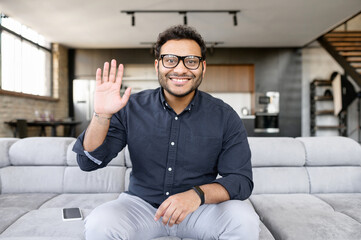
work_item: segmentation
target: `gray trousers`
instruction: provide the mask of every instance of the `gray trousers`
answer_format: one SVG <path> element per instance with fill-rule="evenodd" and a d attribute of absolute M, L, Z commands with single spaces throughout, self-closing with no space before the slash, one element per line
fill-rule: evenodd
<path fill-rule="evenodd" d="M 167 236 L 175 236 L 181 238 L 201 239 L 205 240 L 212 239 L 232 240 L 249 239 L 258 239 L 259 235 L 259 218 L 250 203 L 237 200 L 232 200 L 217 204 L 206 204 L 201 206 L 194 212 L 188 215 L 183 222 L 172 227 L 163 224 L 161 220 L 155 221 L 154 218 L 157 209 L 138 197 L 123 193 L 117 199 L 106 203 L 95 208 L 85 220 L 85 235 L 87 240 L 107 240 L 111 239 L 132 240 L 144 240 L 157 238 Z"/>

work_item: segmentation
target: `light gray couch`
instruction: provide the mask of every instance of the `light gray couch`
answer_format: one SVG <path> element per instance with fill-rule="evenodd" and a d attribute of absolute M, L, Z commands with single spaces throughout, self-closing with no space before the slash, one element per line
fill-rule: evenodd
<path fill-rule="evenodd" d="M 250 137 L 249 141 L 252 152 L 252 159 L 255 187 L 252 195 L 248 202 L 253 205 L 261 220 L 260 239 L 335 239 L 346 240 L 361 239 L 361 146 L 351 139 L 340 137 L 289 138 L 260 138 Z M 63 222 L 61 212 L 62 207 L 80 207 L 85 217 L 98 205 L 117 198 L 118 194 L 127 189 L 131 167 L 130 156 L 125 148 L 107 167 L 93 172 L 82 172 L 77 165 L 76 155 L 71 151 L 75 138 L 57 138 L 44 137 L 20 139 L 0 138 L 0 240 L 66 240 L 83 239 L 83 221 Z M 159 239 L 177 239 L 179 238 L 165 237 Z"/>

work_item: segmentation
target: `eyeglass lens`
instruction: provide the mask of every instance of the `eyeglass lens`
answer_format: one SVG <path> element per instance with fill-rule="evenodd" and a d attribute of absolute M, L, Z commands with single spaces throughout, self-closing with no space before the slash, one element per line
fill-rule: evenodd
<path fill-rule="evenodd" d="M 168 68 L 172 68 L 177 66 L 180 59 L 182 59 L 185 66 L 189 69 L 194 70 L 198 68 L 200 63 L 200 59 L 199 58 L 195 56 L 191 56 L 181 57 L 174 55 L 164 55 L 163 58 L 163 63 L 164 67 Z"/>

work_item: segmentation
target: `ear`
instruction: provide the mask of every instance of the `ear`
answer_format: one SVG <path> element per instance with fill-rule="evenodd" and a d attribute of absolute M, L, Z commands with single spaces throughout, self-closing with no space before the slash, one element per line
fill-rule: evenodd
<path fill-rule="evenodd" d="M 202 66 L 203 66 L 202 69 L 202 74 L 203 78 L 204 78 L 206 70 L 206 61 L 203 61 Z"/>
<path fill-rule="evenodd" d="M 158 66 L 159 62 L 156 58 L 154 64 L 154 65 L 157 76 L 158 74 Z"/>

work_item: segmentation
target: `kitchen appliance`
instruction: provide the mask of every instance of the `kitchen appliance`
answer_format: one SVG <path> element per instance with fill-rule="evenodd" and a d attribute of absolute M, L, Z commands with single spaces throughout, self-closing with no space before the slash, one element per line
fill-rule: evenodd
<path fill-rule="evenodd" d="M 76 136 L 78 136 L 82 131 L 86 129 L 90 122 L 92 118 L 94 110 L 94 106 L 93 104 L 94 100 L 94 96 L 95 86 L 96 85 L 95 80 L 91 80 L 75 79 L 73 82 L 73 93 L 74 115 L 74 120 L 82 123 L 76 126 Z"/>
<path fill-rule="evenodd" d="M 254 131 L 257 133 L 278 133 L 279 131 L 279 92 L 275 92 L 271 91 L 273 92 L 268 92 L 264 93 L 256 94 L 256 102 L 255 123 L 255 127 Z"/>

